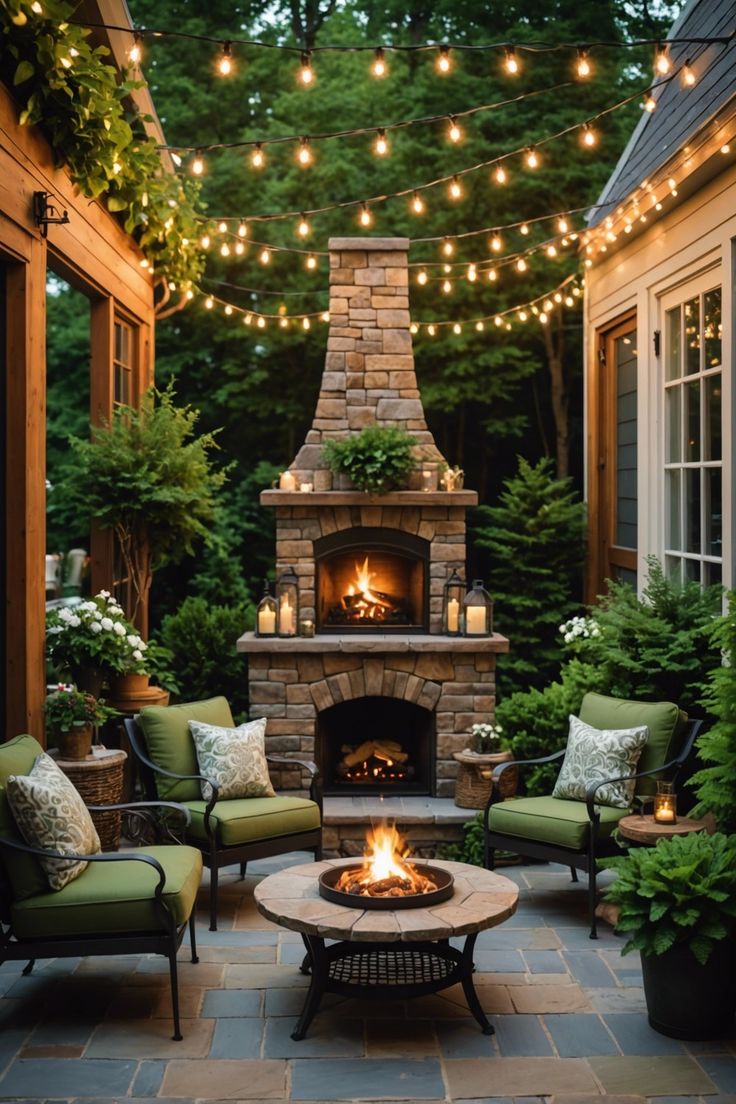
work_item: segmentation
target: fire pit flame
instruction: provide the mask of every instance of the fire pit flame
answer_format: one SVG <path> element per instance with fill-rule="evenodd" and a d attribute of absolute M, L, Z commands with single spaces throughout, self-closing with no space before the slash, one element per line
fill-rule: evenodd
<path fill-rule="evenodd" d="M 404 840 L 394 825 L 382 824 L 367 833 L 366 851 L 362 867 L 345 869 L 336 883 L 335 889 L 342 892 L 361 896 L 389 898 L 430 893 L 437 890 L 437 884 L 423 874 L 412 864 L 406 861 L 410 852 Z"/>

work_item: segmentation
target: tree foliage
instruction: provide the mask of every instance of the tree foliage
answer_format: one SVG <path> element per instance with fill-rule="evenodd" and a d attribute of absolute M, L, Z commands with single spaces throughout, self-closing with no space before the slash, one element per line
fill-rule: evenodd
<path fill-rule="evenodd" d="M 729 612 L 713 625 L 710 636 L 711 644 L 723 654 L 723 664 L 714 666 L 701 704 L 715 718 L 715 722 L 698 740 L 698 757 L 703 765 L 690 783 L 695 789 L 698 800 L 694 815 L 703 815 L 708 812 L 714 814 L 719 830 L 736 834 L 736 591 L 729 595 Z"/>

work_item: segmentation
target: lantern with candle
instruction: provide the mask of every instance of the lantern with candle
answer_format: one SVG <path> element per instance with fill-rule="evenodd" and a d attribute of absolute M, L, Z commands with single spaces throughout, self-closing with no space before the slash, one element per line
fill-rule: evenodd
<path fill-rule="evenodd" d="M 456 636 L 461 634 L 461 617 L 465 595 L 465 585 L 454 569 L 444 586 L 444 630 L 447 635 Z"/>
<path fill-rule="evenodd" d="M 292 637 L 297 635 L 298 621 L 298 578 L 293 567 L 288 567 L 278 578 L 276 586 L 277 620 L 277 632 L 280 637 Z"/>
<path fill-rule="evenodd" d="M 654 797 L 654 822 L 660 824 L 675 824 L 677 820 L 676 813 L 676 795 L 674 789 L 673 783 L 669 782 L 657 781 L 657 791 Z"/>
<path fill-rule="evenodd" d="M 275 599 L 270 592 L 270 585 L 267 579 L 264 583 L 264 594 L 257 608 L 256 619 L 256 636 L 261 637 L 276 637 L 277 604 Z"/>
<path fill-rule="evenodd" d="M 483 580 L 475 579 L 463 602 L 465 623 L 465 636 L 488 636 L 492 634 L 493 628 L 493 601 L 490 595 L 484 588 Z"/>
<path fill-rule="evenodd" d="M 296 478 L 292 472 L 287 469 L 280 474 L 279 481 L 279 489 L 288 492 L 294 492 L 297 488 L 297 482 Z"/>

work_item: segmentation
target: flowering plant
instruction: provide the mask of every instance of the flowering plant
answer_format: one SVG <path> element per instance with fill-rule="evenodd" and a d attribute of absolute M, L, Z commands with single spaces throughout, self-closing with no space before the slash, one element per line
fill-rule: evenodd
<path fill-rule="evenodd" d="M 113 674 L 148 674 L 144 655 L 147 645 L 126 618 L 116 599 L 104 590 L 93 598 L 74 605 L 50 611 L 47 615 L 46 639 L 48 657 L 57 669 L 73 671 L 83 667 L 100 667 Z"/>
<path fill-rule="evenodd" d="M 594 617 L 575 616 L 559 626 L 559 631 L 562 635 L 565 643 L 570 644 L 580 639 L 598 638 L 601 634 L 601 629 Z"/>
<path fill-rule="evenodd" d="M 501 725 L 488 723 L 477 723 L 472 725 L 470 730 L 472 738 L 472 750 L 480 754 L 492 753 L 500 750 L 503 744 L 503 730 Z"/>
<path fill-rule="evenodd" d="M 92 695 L 81 692 L 71 687 L 60 684 L 57 690 L 48 695 L 44 704 L 47 734 L 52 735 L 69 731 L 75 726 L 100 725 L 111 717 L 116 715 L 116 711 L 105 706 L 101 700 L 95 699 Z"/>

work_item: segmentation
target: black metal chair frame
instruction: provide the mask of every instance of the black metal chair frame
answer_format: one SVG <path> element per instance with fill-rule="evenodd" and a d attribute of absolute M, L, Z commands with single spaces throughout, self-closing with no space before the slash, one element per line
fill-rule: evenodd
<path fill-rule="evenodd" d="M 64 936 L 33 938 L 19 938 L 13 931 L 9 918 L 0 917 L 0 964 L 6 961 L 28 961 L 22 976 L 30 975 L 37 959 L 129 954 L 159 953 L 168 959 L 169 965 L 174 1032 L 173 1040 L 181 1041 L 177 963 L 177 952 L 182 942 L 185 930 L 189 926 L 192 963 L 198 963 L 193 908 L 188 922 L 177 925 L 163 897 L 166 880 L 165 870 L 153 856 L 131 852 L 108 852 L 89 855 L 81 855 L 41 849 L 0 837 L 0 848 L 7 848 L 34 856 L 108 863 L 140 862 L 152 867 L 158 875 L 158 882 L 154 890 L 154 904 L 164 925 L 161 930 L 150 932 L 143 931 L 96 935 Z M 145 802 L 87 806 L 91 812 L 126 811 L 142 817 L 160 808 L 175 810 L 189 823 L 189 811 L 183 806 L 173 802 Z"/>
<path fill-rule="evenodd" d="M 212 823 L 211 817 L 218 801 L 219 791 L 217 786 L 200 774 L 182 775 L 165 769 L 152 761 L 142 746 L 143 738 L 134 718 L 126 718 L 124 722 L 130 745 L 141 766 L 141 779 L 147 796 L 152 800 L 156 797 L 155 774 L 182 781 L 207 782 L 213 791 L 204 812 L 204 825 L 208 840 L 204 841 L 185 833 L 185 842 L 201 850 L 204 864 L 210 871 L 210 931 L 217 931 L 218 883 L 219 869 L 239 863 L 241 879 L 246 875 L 247 862 L 299 850 L 314 851 L 315 861 L 320 861 L 322 856 L 322 816 L 323 806 L 321 781 L 318 767 L 311 761 L 267 754 L 267 762 L 304 768 L 310 773 L 310 798 L 317 804 L 320 814 L 320 827 L 308 831 L 267 838 L 243 844 L 224 846 L 218 842 L 216 828 Z"/>
<path fill-rule="evenodd" d="M 591 939 L 597 939 L 597 875 L 600 858 L 621 854 L 622 850 L 613 839 L 598 839 L 600 812 L 595 803 L 595 796 L 598 789 L 609 783 L 636 780 L 650 776 L 674 781 L 690 755 L 703 721 L 696 719 L 689 721 L 681 750 L 675 758 L 655 769 L 604 780 L 589 788 L 586 794 L 586 806 L 588 818 L 587 847 L 580 852 L 557 845 L 491 831 L 489 827 L 489 819 L 492 806 L 501 800 L 500 781 L 504 771 L 514 766 L 519 767 L 548 763 L 564 758 L 565 748 L 549 756 L 527 760 L 505 762 L 493 769 L 491 794 L 484 811 L 484 867 L 493 870 L 495 851 L 499 849 L 546 861 L 562 863 L 570 868 L 573 881 L 577 881 L 577 870 L 583 870 L 588 875 L 588 907 Z M 642 808 L 653 799 L 643 795 L 634 797 L 634 802 Z"/>

